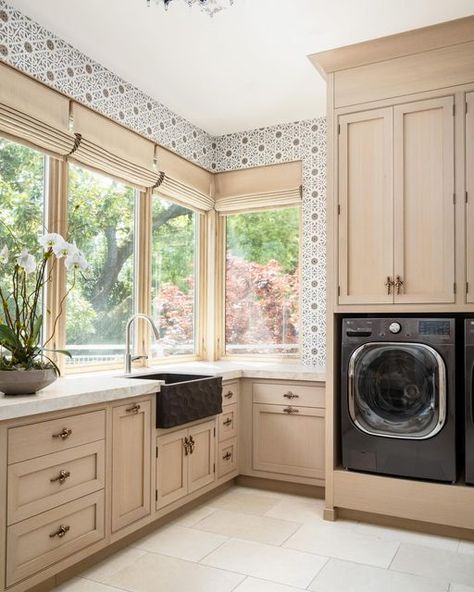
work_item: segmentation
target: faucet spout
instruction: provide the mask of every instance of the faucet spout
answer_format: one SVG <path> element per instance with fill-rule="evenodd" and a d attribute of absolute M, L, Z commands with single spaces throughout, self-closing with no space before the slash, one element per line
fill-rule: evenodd
<path fill-rule="evenodd" d="M 153 332 L 155 339 L 158 340 L 160 336 L 157 328 L 152 318 L 148 315 L 142 313 L 138 313 L 129 318 L 126 326 L 126 330 L 125 373 L 129 375 L 132 371 L 132 361 L 138 359 L 142 357 L 147 358 L 147 356 L 136 356 L 131 353 L 132 329 L 135 320 L 140 319 L 146 320 L 149 324 Z"/>

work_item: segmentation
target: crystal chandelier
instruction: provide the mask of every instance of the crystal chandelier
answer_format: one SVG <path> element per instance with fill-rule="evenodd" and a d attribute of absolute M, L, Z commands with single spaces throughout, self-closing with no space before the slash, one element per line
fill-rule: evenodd
<path fill-rule="evenodd" d="M 212 16 L 226 7 L 226 5 L 233 5 L 234 0 L 183 0 L 187 5 L 191 6 L 196 4 L 200 6 L 201 10 L 207 13 Z M 166 10 L 172 1 L 172 0 L 147 0 L 147 5 L 150 6 L 152 1 L 157 5 L 164 4 Z"/>

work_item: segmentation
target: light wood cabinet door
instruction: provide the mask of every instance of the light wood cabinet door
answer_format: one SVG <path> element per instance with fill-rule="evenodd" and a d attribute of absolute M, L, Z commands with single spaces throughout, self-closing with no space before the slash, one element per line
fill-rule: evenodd
<path fill-rule="evenodd" d="M 474 91 L 466 94 L 466 105 L 467 109 L 466 118 L 466 187 L 467 193 L 466 216 L 466 257 L 467 303 L 474 303 Z"/>
<path fill-rule="evenodd" d="M 253 404 L 253 468 L 256 470 L 311 478 L 324 479 L 324 409 L 289 406 L 258 404 Z"/>
<path fill-rule="evenodd" d="M 157 496 L 156 505 L 157 509 L 161 508 L 179 499 L 188 493 L 188 465 L 187 461 L 188 455 L 186 448 L 188 430 L 184 429 L 157 438 L 157 455 L 156 486 Z"/>
<path fill-rule="evenodd" d="M 188 437 L 191 444 L 190 453 L 187 458 L 188 460 L 188 492 L 191 493 L 196 490 L 207 485 L 215 480 L 215 460 L 216 424 L 214 420 L 189 428 Z"/>
<path fill-rule="evenodd" d="M 395 303 L 450 303 L 455 301 L 455 220 L 454 187 L 454 97 L 450 96 L 415 102 L 394 107 L 394 240 L 395 246 L 394 257 Z M 403 283 L 397 288 L 397 275 Z"/>
<path fill-rule="evenodd" d="M 393 142 L 392 107 L 340 116 L 339 121 L 339 172 L 338 176 L 339 190 L 339 304 L 377 304 L 394 302 L 392 292 L 386 285 L 387 278 L 393 275 Z"/>
<path fill-rule="evenodd" d="M 151 513 L 151 426 L 152 412 L 150 400 L 141 400 L 112 408 L 112 531 L 114 532 Z"/>

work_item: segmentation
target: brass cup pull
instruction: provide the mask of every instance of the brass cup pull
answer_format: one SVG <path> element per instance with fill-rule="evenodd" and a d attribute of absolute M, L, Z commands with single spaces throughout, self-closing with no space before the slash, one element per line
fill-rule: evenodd
<path fill-rule="evenodd" d="M 387 276 L 385 283 L 386 284 L 384 284 L 387 289 L 387 295 L 391 295 L 392 293 L 392 289 L 394 285 L 394 283 L 391 277 L 389 276 Z"/>
<path fill-rule="evenodd" d="M 192 436 L 190 436 L 189 439 L 189 446 L 190 454 L 193 454 L 195 446 L 195 442 Z"/>
<path fill-rule="evenodd" d="M 141 407 L 140 404 L 134 404 L 134 405 L 126 409 L 127 414 L 128 413 L 132 413 L 137 414 Z"/>
<path fill-rule="evenodd" d="M 223 423 L 223 425 L 228 426 L 230 426 L 233 422 L 231 418 L 230 417 L 226 419 Z"/>
<path fill-rule="evenodd" d="M 226 452 L 226 453 L 222 458 L 223 460 L 228 461 L 232 458 L 232 454 L 230 452 Z"/>
<path fill-rule="evenodd" d="M 283 395 L 283 397 L 291 400 L 292 399 L 300 398 L 299 397 L 299 395 L 292 392 L 293 391 L 289 391 Z"/>
<path fill-rule="evenodd" d="M 50 479 L 50 482 L 54 482 L 58 481 L 61 486 L 66 480 L 66 479 L 70 477 L 70 471 L 60 470 L 58 476 L 55 477 Z"/>
<path fill-rule="evenodd" d="M 58 529 L 54 532 L 49 535 L 50 538 L 58 537 L 61 538 L 65 536 L 70 529 L 70 525 L 60 525 Z"/>
<path fill-rule="evenodd" d="M 186 457 L 189 453 L 189 448 L 190 444 L 187 437 L 185 437 L 184 439 L 183 446 L 185 451 L 185 455 Z"/>
<path fill-rule="evenodd" d="M 63 440 L 67 439 L 72 433 L 72 429 L 70 428 L 63 428 L 61 432 L 54 434 L 52 434 L 52 438 L 59 438 Z"/>
<path fill-rule="evenodd" d="M 233 397 L 234 393 L 232 391 L 228 391 L 224 396 L 225 398 L 230 399 Z"/>
<path fill-rule="evenodd" d="M 290 406 L 283 409 L 283 412 L 289 414 L 299 413 L 299 409 Z"/>
<path fill-rule="evenodd" d="M 394 285 L 396 289 L 396 294 L 399 295 L 401 294 L 401 290 L 404 286 L 404 282 L 399 275 L 397 275 L 395 280 Z"/>

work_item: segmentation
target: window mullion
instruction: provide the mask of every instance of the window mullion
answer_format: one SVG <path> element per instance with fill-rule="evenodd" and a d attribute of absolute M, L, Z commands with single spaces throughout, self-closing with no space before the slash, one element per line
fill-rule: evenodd
<path fill-rule="evenodd" d="M 140 192 L 137 197 L 136 218 L 136 263 L 135 267 L 136 303 L 135 308 L 136 312 L 147 314 L 151 314 L 151 245 L 152 233 L 151 229 L 152 225 L 152 192 L 150 188 L 145 192 Z M 137 330 L 136 334 L 137 352 L 140 355 L 151 355 L 150 344 L 151 346 L 151 335 L 149 326 L 143 322 L 136 323 Z"/>

